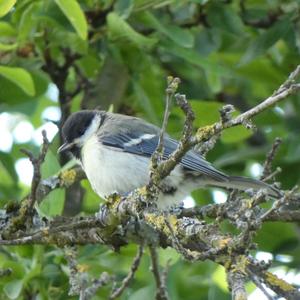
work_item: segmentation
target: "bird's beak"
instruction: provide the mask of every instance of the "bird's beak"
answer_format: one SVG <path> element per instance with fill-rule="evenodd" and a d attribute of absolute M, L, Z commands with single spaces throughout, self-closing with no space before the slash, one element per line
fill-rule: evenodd
<path fill-rule="evenodd" d="M 67 142 L 63 144 L 58 148 L 57 153 L 60 153 L 68 151 L 73 147 L 75 143 L 67 143 Z"/>

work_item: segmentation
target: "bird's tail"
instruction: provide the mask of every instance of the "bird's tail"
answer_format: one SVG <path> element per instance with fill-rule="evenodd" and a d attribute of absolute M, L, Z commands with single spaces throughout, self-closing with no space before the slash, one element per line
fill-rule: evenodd
<path fill-rule="evenodd" d="M 276 198 L 278 198 L 282 197 L 282 193 L 277 189 L 262 181 L 245 177 L 237 176 L 228 176 L 228 181 L 224 181 L 214 182 L 213 186 L 228 188 L 236 189 L 240 190 L 255 189 L 253 190 L 266 189 L 267 191 L 269 196 Z"/>

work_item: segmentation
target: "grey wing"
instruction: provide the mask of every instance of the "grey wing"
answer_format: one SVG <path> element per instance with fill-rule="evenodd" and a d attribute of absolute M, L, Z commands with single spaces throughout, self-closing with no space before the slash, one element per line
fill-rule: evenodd
<path fill-rule="evenodd" d="M 148 133 L 141 136 L 138 136 L 132 132 L 119 132 L 114 134 L 108 134 L 99 137 L 101 143 L 107 146 L 112 147 L 125 152 L 148 157 L 150 158 L 153 153 L 156 149 L 158 144 L 159 137 L 156 132 L 152 134 Z M 186 154 L 182 159 L 180 163 L 184 168 L 190 171 L 203 174 L 208 176 L 213 179 L 217 181 L 228 181 L 228 176 L 216 169 L 199 154 L 193 150 L 189 150 Z M 178 142 L 166 135 L 164 137 L 164 147 L 163 158 L 166 159 L 176 150 L 178 146 Z"/>

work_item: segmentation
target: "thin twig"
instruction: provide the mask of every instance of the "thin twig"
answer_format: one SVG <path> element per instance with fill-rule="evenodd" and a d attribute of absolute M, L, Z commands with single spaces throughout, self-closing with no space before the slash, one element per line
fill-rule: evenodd
<path fill-rule="evenodd" d="M 112 281 L 113 278 L 107 273 L 103 272 L 99 278 L 92 281 L 91 285 L 89 286 L 90 279 L 88 273 L 80 268 L 80 266 L 77 262 L 76 258 L 77 254 L 76 248 L 72 247 L 65 247 L 65 256 L 67 260 L 70 270 L 69 282 L 70 284 L 69 295 L 72 296 L 79 295 L 79 300 L 90 300 L 100 288 Z"/>
<path fill-rule="evenodd" d="M 262 279 L 264 283 L 282 297 L 293 295 L 299 299 L 299 293 L 296 288 L 263 269 L 251 265 L 251 256 L 247 256 L 251 245 L 252 238 L 249 234 L 246 239 L 242 240 L 232 233 L 224 234 L 221 230 L 219 225 L 215 222 L 209 224 L 196 218 L 180 218 L 175 215 L 172 224 L 164 222 L 165 216 L 161 213 L 153 213 L 143 210 L 136 204 L 143 195 L 137 191 L 130 196 L 124 197 L 116 197 L 115 202 L 106 205 L 107 209 L 107 215 L 113 219 L 108 230 L 106 224 L 95 217 L 58 225 L 40 222 L 42 225 L 33 228 L 26 228 L 26 231 L 14 235 L 12 240 L 0 240 L 0 244 L 20 244 L 31 243 L 56 244 L 60 246 L 68 244 L 95 243 L 103 243 L 119 247 L 132 241 L 136 242 L 136 231 L 132 231 L 128 225 L 125 231 L 123 225 L 131 222 L 132 227 L 136 228 L 144 223 L 147 227 L 144 238 L 149 244 L 150 240 L 163 247 L 170 246 L 177 249 L 178 245 L 187 250 L 197 254 L 203 259 L 203 253 L 212 260 L 227 267 L 237 255 L 241 255 L 244 259 L 234 267 L 230 269 L 234 282 L 232 288 L 245 297 L 244 282 L 250 270 Z M 186 116 L 185 125 L 178 149 L 173 153 L 169 159 L 158 164 L 157 173 L 158 182 L 168 175 L 179 162 L 186 152 L 190 150 L 195 144 L 204 142 L 221 133 L 224 129 L 241 124 L 248 124 L 250 118 L 256 115 L 290 95 L 296 93 L 300 88 L 300 84 L 293 83 L 300 72 L 299 66 L 273 95 L 255 107 L 235 118 L 224 112 L 220 121 L 210 126 L 200 129 L 195 137 L 191 137 L 193 117 L 193 113 L 184 95 L 175 96 L 180 100 L 179 104 Z M 151 245 L 150 250 L 152 261 L 152 268 L 158 289 L 156 298 L 166 300 L 168 298 L 164 275 L 160 273 L 156 249 Z M 274 203 L 273 207 L 261 216 L 261 222 L 282 216 L 283 205 L 290 204 L 291 196 L 295 197 L 293 189 L 290 194 Z M 200 210 L 203 216 L 207 213 L 209 217 L 216 216 L 231 219 L 233 214 L 228 210 L 232 207 L 233 201 L 205 210 Z M 249 229 L 253 219 L 261 214 L 259 207 L 251 207 L 244 212 L 251 215 L 245 216 L 246 221 L 242 219 L 241 212 L 244 207 L 237 205 L 236 213 L 239 220 L 244 221 Z M 132 203 L 131 209 L 119 210 L 121 198 L 126 207 L 126 201 Z M 35 189 L 32 197 L 37 198 Z M 254 226 L 253 233 L 259 230 Z M 83 279 L 81 287 L 86 286 Z M 295 217 L 299 219 L 299 208 L 298 213 Z M 139 212 L 139 220 L 135 217 Z M 237 244 L 240 240 L 243 244 Z M 256 202 L 260 204 L 261 199 Z M 135 239 L 131 238 L 135 234 Z"/>
<path fill-rule="evenodd" d="M 262 180 L 266 180 L 266 176 L 267 177 L 272 173 L 272 169 L 271 169 L 273 161 L 277 152 L 278 152 L 279 147 L 282 142 L 282 140 L 281 139 L 277 137 L 274 142 L 271 149 L 268 153 L 264 164 L 263 169 L 262 175 L 260 179 Z"/>
<path fill-rule="evenodd" d="M 158 172 L 157 177 L 161 180 L 170 174 L 170 173 L 182 158 L 191 148 L 200 143 L 200 144 L 206 142 L 223 131 L 224 129 L 243 124 L 248 128 L 252 126 L 250 120 L 254 116 L 260 113 L 284 99 L 300 90 L 300 84 L 293 83 L 295 79 L 300 73 L 300 66 L 298 66 L 294 72 L 292 72 L 288 79 L 281 85 L 279 89 L 275 91 L 272 95 L 256 106 L 249 110 L 232 119 L 226 120 L 225 124 L 221 117 L 221 121 L 209 126 L 199 129 L 195 137 L 191 137 L 187 139 L 189 135 L 185 129 L 192 127 L 193 120 L 192 116 L 193 116 L 192 110 L 186 101 L 186 105 L 181 107 L 186 114 L 185 127 L 180 141 L 179 146 L 167 160 L 160 163 L 158 167 Z M 184 97 L 184 95 L 179 95 L 176 97 Z"/>
<path fill-rule="evenodd" d="M 293 84 L 289 86 L 285 83 L 281 86 L 284 86 L 284 88 L 281 88 L 272 95 L 262 102 L 256 106 L 233 119 L 230 125 L 230 127 L 242 124 L 247 120 L 248 120 L 272 106 L 276 104 L 282 100 L 295 93 L 300 90 L 300 84 Z M 297 73 L 294 73 L 298 75 L 298 70 Z"/>
<path fill-rule="evenodd" d="M 257 275 L 252 272 L 249 272 L 251 277 L 251 279 L 255 284 L 264 294 L 268 300 L 275 300 L 275 298 L 269 294 L 269 292 L 267 290 L 260 281 L 257 276 Z"/>
<path fill-rule="evenodd" d="M 117 299 L 115 298 L 119 297 L 130 284 L 140 264 L 143 254 L 144 247 L 143 245 L 139 245 L 137 253 L 133 261 L 129 272 L 122 282 L 119 288 L 114 289 L 109 297 L 110 300 Z"/>
<path fill-rule="evenodd" d="M 164 115 L 163 122 L 160 133 L 158 145 L 156 151 L 161 152 L 163 151 L 163 141 L 164 135 L 166 131 L 167 126 L 170 113 L 170 109 L 172 100 L 180 82 L 180 79 L 176 77 L 175 78 L 169 77 L 168 80 L 168 86 L 166 90 L 166 97 Z"/>
<path fill-rule="evenodd" d="M 164 221 L 169 230 L 171 234 L 173 247 L 186 259 L 189 260 L 197 260 L 199 259 L 199 255 L 198 254 L 196 255 L 191 251 L 187 249 L 181 244 L 179 240 L 176 236 L 174 231 L 168 219 L 168 215 L 166 213 L 165 216 Z"/>
<path fill-rule="evenodd" d="M 84 288 L 85 288 L 86 282 L 83 282 L 83 278 L 81 278 L 81 274 L 78 269 L 77 264 L 76 258 L 77 254 L 77 251 L 75 247 L 66 247 L 64 253 L 65 251 L 65 257 L 68 263 L 69 269 L 70 269 L 69 284 L 70 284 L 69 293 L 68 293 L 70 296 L 79 295 Z"/>
<path fill-rule="evenodd" d="M 266 211 L 262 216 L 261 214 L 260 221 L 262 222 L 266 220 L 271 214 L 279 210 L 279 208 L 283 206 L 284 205 L 288 204 L 288 202 L 298 189 L 298 186 L 294 186 L 290 191 L 287 191 L 283 197 L 275 201 L 270 209 Z"/>
<path fill-rule="evenodd" d="M 104 272 L 100 275 L 100 278 L 98 279 L 93 280 L 92 284 L 91 286 L 81 290 L 79 300 L 89 300 L 93 298 L 93 297 L 100 288 L 106 285 L 113 280 L 112 279 L 112 278 L 108 273 Z"/>
<path fill-rule="evenodd" d="M 261 282 L 268 288 L 277 294 L 276 299 L 279 298 L 294 300 L 300 299 L 300 293 L 298 289 L 284 280 L 278 277 L 274 274 L 266 270 L 270 267 L 270 264 L 266 264 L 265 262 L 261 262 L 251 258 L 247 261 L 246 271 L 249 277 L 253 274 L 257 275 Z"/>
<path fill-rule="evenodd" d="M 200 144 L 195 145 L 194 150 L 195 150 L 201 155 L 205 157 L 208 152 L 212 149 L 213 149 L 217 141 L 220 137 L 221 132 L 217 134 L 213 135 L 210 139 Z M 234 106 L 229 104 L 224 106 L 219 110 L 220 114 L 220 120 L 221 124 L 225 124 L 232 119 L 232 114 L 235 110 Z"/>
<path fill-rule="evenodd" d="M 282 169 L 279 167 L 276 168 L 276 169 L 267 176 L 264 178 L 263 179 L 264 182 L 268 182 L 270 180 L 274 180 L 275 177 L 282 172 Z"/>
<path fill-rule="evenodd" d="M 199 130 L 197 136 L 190 142 L 193 146 L 197 144 L 205 142 L 209 140 L 213 136 L 220 133 L 222 131 L 227 128 L 243 124 L 249 127 L 249 122 L 251 118 L 271 107 L 289 96 L 294 94 L 300 90 L 300 84 L 294 83 L 296 79 L 300 73 L 300 64 L 289 76 L 287 80 L 269 97 L 254 107 L 232 119 L 224 124 L 218 122 L 212 125 Z"/>
<path fill-rule="evenodd" d="M 167 300 L 169 299 L 167 291 L 166 282 L 164 281 L 165 277 L 161 275 L 159 268 L 158 256 L 156 250 L 157 249 L 153 246 L 149 246 L 149 248 L 152 264 L 151 270 L 152 270 L 156 283 L 157 289 L 156 296 L 156 300 Z"/>
<path fill-rule="evenodd" d="M 168 77 L 168 85 L 166 89 L 165 109 L 163 121 L 159 137 L 158 144 L 155 151 L 154 152 L 151 157 L 151 171 L 152 169 L 150 181 L 149 185 L 150 189 L 153 185 L 157 185 L 156 180 L 157 182 L 156 170 L 160 161 L 161 161 L 163 155 L 164 147 L 164 135 L 166 132 L 166 130 L 170 113 L 171 102 L 177 89 L 180 82 L 179 78 Z"/>
<path fill-rule="evenodd" d="M 35 158 L 33 154 L 29 151 L 25 149 L 21 149 L 22 152 L 28 156 L 33 166 L 33 176 L 31 186 L 31 192 L 28 203 L 27 212 L 30 214 L 32 211 L 35 203 L 37 199 L 37 192 L 41 179 L 42 175 L 41 174 L 41 166 L 44 161 L 50 144 L 47 138 L 45 129 L 42 132 L 43 139 L 43 143 L 41 151 L 37 158 Z"/>
<path fill-rule="evenodd" d="M 168 159 L 160 163 L 157 169 L 157 180 L 161 180 L 170 174 L 170 173 L 176 166 L 180 162 L 182 158 L 185 154 L 192 146 L 190 142 L 192 135 L 193 123 L 195 116 L 193 111 L 190 105 L 187 100 L 185 95 L 180 94 L 176 94 L 175 97 L 177 103 L 185 114 L 185 121 L 183 130 L 182 135 L 179 141 L 179 144 L 177 148 Z"/>

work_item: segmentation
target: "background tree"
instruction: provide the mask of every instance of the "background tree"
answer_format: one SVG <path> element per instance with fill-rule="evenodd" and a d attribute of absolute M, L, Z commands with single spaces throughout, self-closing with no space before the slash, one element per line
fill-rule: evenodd
<path fill-rule="evenodd" d="M 198 128 L 219 121 L 219 109 L 228 104 L 233 104 L 238 111 L 245 111 L 258 104 L 277 90 L 299 63 L 299 1 L 225 1 L 193 0 L 187 1 L 111 0 L 2 0 L 0 4 L 0 150 L 0 200 L 1 208 L 0 289 L 1 299 L 76 299 L 78 294 L 87 299 L 92 295 L 97 299 L 115 298 L 120 295 L 121 299 L 166 299 L 166 286 L 170 299 L 230 299 L 223 265 L 208 260 L 189 263 L 190 256 L 173 237 L 173 248 L 159 249 L 159 263 L 165 271 L 160 275 L 155 248 L 145 248 L 146 254 L 141 258 L 142 248 L 133 243 L 123 246 L 126 241 L 113 235 L 109 226 L 105 234 L 101 231 L 100 237 L 113 236 L 112 240 L 103 240 L 108 246 L 88 244 L 102 241 L 96 231 L 95 236 L 72 236 L 73 242 L 86 244 L 75 249 L 63 246 L 72 244 L 71 235 L 64 240 L 58 232 L 53 240 L 44 238 L 24 241 L 24 235 L 48 226 L 50 217 L 59 215 L 70 216 L 80 214 L 84 219 L 54 218 L 58 227 L 71 221 L 100 226 L 96 220 L 84 218 L 97 212 L 102 201 L 93 192 L 80 170 L 64 156 L 58 157 L 56 152 L 61 141 L 60 128 L 70 113 L 82 109 L 99 108 L 141 117 L 161 127 L 163 119 L 166 77 L 172 75 L 181 78 L 180 92 L 186 94 L 195 115 L 194 127 Z M 299 96 L 294 88 L 289 98 L 255 117 L 256 130 L 248 130 L 242 126 L 225 129 L 217 140 L 218 132 L 207 133 L 199 149 L 218 167 L 231 174 L 275 178 L 285 190 L 291 189 L 299 182 L 300 153 L 299 143 L 300 113 Z M 273 260 L 271 270 L 295 285 L 299 285 L 299 203 L 292 200 L 293 209 L 283 216 L 278 209 L 285 205 L 285 198 L 265 217 L 263 225 L 258 224 L 250 238 L 251 244 L 247 245 L 253 257 Z M 224 194 L 216 190 L 208 189 L 196 191 L 186 204 L 204 206 L 207 210 L 197 210 L 199 218 L 216 225 L 223 234 L 237 235 L 241 232 L 236 227 L 227 207 L 220 216 L 215 210 L 223 205 L 206 206 L 224 201 Z M 256 286 L 265 290 L 256 269 L 241 271 L 250 262 L 231 261 L 232 268 L 225 264 L 229 283 L 235 295 L 236 282 L 241 289 L 245 286 L 250 295 Z M 168 132 L 179 139 L 186 117 L 178 106 L 172 108 L 168 124 Z M 284 294 L 284 284 L 271 277 L 279 295 L 293 298 L 289 285 L 285 286 L 288 291 Z M 31 177 L 25 172 L 32 167 L 25 155 L 30 156 L 36 171 L 32 185 L 23 183 Z M 45 129 L 51 142 L 50 147 L 44 137 L 44 148 L 39 152 L 42 141 L 41 129 Z M 283 139 L 279 149 L 276 141 L 265 165 L 263 165 L 276 137 Z M 6 243 L 17 244 L 17 238 L 32 245 L 3 246 Z M 39 219 L 31 206 L 35 201 L 39 202 Z M 271 202 L 261 204 L 263 210 L 272 207 Z M 265 299 L 272 299 L 272 292 L 264 291 Z M 287 81 L 283 88 L 289 90 L 293 82 Z M 167 222 L 165 232 L 158 231 L 162 234 L 172 232 Z M 216 253 L 209 253 L 208 258 L 215 260 Z M 252 248 L 252 238 L 258 249 Z M 152 263 L 153 274 L 148 270 Z M 119 253 L 113 252 L 122 246 Z M 184 213 L 192 215 L 193 210 Z"/>

